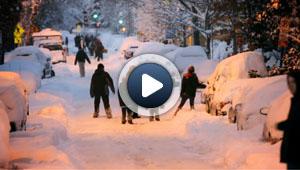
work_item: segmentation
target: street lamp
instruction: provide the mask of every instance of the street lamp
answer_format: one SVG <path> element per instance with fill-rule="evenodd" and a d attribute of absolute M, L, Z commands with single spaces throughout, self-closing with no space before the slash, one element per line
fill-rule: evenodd
<path fill-rule="evenodd" d="M 120 25 L 123 25 L 124 23 L 125 22 L 121 19 L 118 21 Z"/>

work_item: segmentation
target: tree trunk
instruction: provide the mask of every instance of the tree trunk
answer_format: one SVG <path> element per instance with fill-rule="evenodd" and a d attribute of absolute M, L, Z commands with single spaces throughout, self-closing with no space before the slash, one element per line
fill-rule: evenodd
<path fill-rule="evenodd" d="M 196 29 L 194 32 L 193 36 L 194 40 L 194 45 L 200 45 L 200 31 Z M 193 17 L 193 19 L 192 20 L 194 25 L 197 26 L 198 26 L 198 18 L 197 17 Z M 192 12 L 196 14 L 198 13 L 198 12 L 195 7 L 192 7 Z"/>

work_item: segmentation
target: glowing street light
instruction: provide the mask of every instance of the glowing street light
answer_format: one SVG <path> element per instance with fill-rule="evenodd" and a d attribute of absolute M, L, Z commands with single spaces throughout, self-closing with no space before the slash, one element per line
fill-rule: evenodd
<path fill-rule="evenodd" d="M 93 18 L 96 19 L 99 17 L 98 14 L 93 14 Z"/>
<path fill-rule="evenodd" d="M 118 21 L 120 25 L 124 24 L 124 21 L 121 19 Z"/>
<path fill-rule="evenodd" d="M 126 27 L 122 27 L 121 30 L 121 32 L 126 32 L 127 28 L 126 30 Z"/>

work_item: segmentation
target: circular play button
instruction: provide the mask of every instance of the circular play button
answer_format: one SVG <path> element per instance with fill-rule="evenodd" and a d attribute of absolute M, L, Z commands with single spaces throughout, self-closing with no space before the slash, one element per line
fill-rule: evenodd
<path fill-rule="evenodd" d="M 140 106 L 147 108 L 152 108 L 159 107 L 167 101 L 171 95 L 173 88 L 173 84 L 171 76 L 167 70 L 159 64 L 149 63 L 145 63 L 135 68 L 131 73 L 128 79 L 127 86 L 129 95 L 134 102 Z"/>
<path fill-rule="evenodd" d="M 141 115 L 147 116 L 158 115 L 165 113 L 175 106 L 180 96 L 181 81 L 181 77 L 175 65 L 165 57 L 153 54 L 146 54 L 133 58 L 126 63 L 122 70 L 120 74 L 118 83 L 120 96 L 127 107 L 133 111 Z"/>

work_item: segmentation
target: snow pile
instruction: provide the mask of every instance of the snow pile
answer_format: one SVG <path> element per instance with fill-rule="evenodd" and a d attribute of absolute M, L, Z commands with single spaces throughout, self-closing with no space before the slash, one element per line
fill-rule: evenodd
<path fill-rule="evenodd" d="M 269 141 L 276 141 L 282 138 L 283 136 L 283 132 L 277 129 L 277 124 L 287 119 L 289 112 L 291 103 L 291 99 L 292 95 L 289 90 L 285 90 L 287 91 L 271 103 L 271 106 L 268 112 L 267 118 L 265 123 L 263 135 L 264 135 L 264 139 L 268 140 Z"/>
<path fill-rule="evenodd" d="M 157 42 L 144 42 L 146 43 L 142 43 L 136 51 L 135 50 L 134 56 L 138 56 L 144 54 L 152 54 L 163 55 L 163 56 L 168 53 L 177 49 L 178 47 L 174 45 L 167 45 Z"/>
<path fill-rule="evenodd" d="M 10 129 L 9 120 L 6 112 L 6 108 L 4 104 L 0 99 L 0 169 L 3 168 L 7 168 L 7 167 L 9 160 L 9 133 Z"/>
<path fill-rule="evenodd" d="M 16 127 L 16 130 L 20 130 L 23 129 L 27 119 L 28 107 L 26 99 L 27 99 L 23 92 L 22 94 L 15 83 L 11 81 L 2 81 L 0 85 L 0 99 L 6 107 L 8 109 L 7 112 L 10 122 L 14 122 Z"/>

